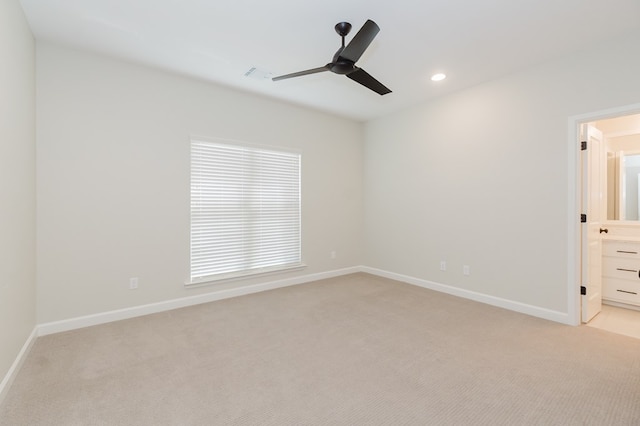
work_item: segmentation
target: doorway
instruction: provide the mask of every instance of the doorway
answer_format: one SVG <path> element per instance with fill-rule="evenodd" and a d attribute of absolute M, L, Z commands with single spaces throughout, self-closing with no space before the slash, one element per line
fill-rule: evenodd
<path fill-rule="evenodd" d="M 585 325 L 595 328 L 640 339 L 640 311 L 623 307 L 613 305 L 605 302 L 602 307 L 602 311 Z"/>
<path fill-rule="evenodd" d="M 569 118 L 570 150 L 570 191 L 573 187 L 573 195 L 570 199 L 570 228 L 569 260 L 572 267 L 569 271 L 569 318 L 575 324 L 586 323 L 590 326 L 640 338 L 640 217 L 638 213 L 640 168 L 635 168 L 634 159 L 629 154 L 640 154 L 640 104 L 609 110 Z M 595 152 L 590 152 L 588 157 L 579 147 L 584 139 L 592 140 L 587 130 L 600 134 L 602 149 L 594 142 Z M 584 216 L 590 200 L 598 209 L 591 209 L 590 222 Z M 589 282 L 594 282 L 602 280 L 602 292 L 597 285 L 589 291 Z M 589 296 L 597 295 L 598 303 L 587 303 Z M 595 241 L 599 244 L 598 248 L 605 251 L 590 251 Z M 594 155 L 599 157 L 599 161 L 588 160 Z M 638 244 L 638 250 L 625 250 Z M 588 278 L 594 270 L 597 277 Z M 603 262 L 594 268 L 593 262 Z M 604 304 L 600 312 L 600 299 Z"/>

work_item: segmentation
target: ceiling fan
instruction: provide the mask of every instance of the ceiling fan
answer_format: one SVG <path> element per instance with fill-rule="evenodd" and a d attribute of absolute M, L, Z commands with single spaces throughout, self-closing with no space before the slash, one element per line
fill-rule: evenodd
<path fill-rule="evenodd" d="M 363 54 L 380 30 L 377 24 L 371 20 L 367 20 L 362 27 L 349 43 L 345 47 L 345 36 L 348 35 L 352 27 L 351 23 L 345 22 L 341 22 L 335 25 L 335 29 L 342 39 L 342 45 L 334 55 L 332 61 L 324 66 L 275 77 L 271 80 L 275 81 L 317 73 L 326 71 L 330 71 L 337 74 L 342 74 L 381 95 L 391 93 L 391 90 L 378 81 L 361 68 L 357 67 L 355 64 Z"/>

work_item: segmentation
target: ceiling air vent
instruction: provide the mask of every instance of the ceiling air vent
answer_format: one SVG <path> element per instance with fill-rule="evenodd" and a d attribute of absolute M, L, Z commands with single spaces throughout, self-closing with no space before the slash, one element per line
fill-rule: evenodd
<path fill-rule="evenodd" d="M 260 80 L 271 79 L 272 75 L 272 73 L 268 71 L 255 67 L 251 67 L 248 71 L 244 73 L 244 76 L 247 77 L 254 79 Z"/>

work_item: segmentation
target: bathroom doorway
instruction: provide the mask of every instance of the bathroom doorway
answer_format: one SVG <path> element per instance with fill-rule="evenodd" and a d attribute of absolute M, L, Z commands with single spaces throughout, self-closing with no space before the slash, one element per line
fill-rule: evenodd
<path fill-rule="evenodd" d="M 574 121 L 577 126 L 581 151 L 579 156 L 577 189 L 581 219 L 578 238 L 580 297 L 578 318 L 589 326 L 634 337 L 640 338 L 640 114 L 638 105 L 614 112 L 608 112 Z"/>

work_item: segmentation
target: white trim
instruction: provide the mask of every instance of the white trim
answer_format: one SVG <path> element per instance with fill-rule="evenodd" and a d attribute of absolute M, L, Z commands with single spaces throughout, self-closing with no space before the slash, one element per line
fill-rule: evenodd
<path fill-rule="evenodd" d="M 580 237 L 580 223 L 579 219 L 581 211 L 580 181 L 578 162 L 579 158 L 578 139 L 578 127 L 582 123 L 612 118 L 640 113 L 640 104 L 634 104 L 568 117 L 568 188 L 567 263 L 567 300 L 568 324 L 577 325 L 581 324 L 580 299 L 580 264 L 581 260 Z"/>
<path fill-rule="evenodd" d="M 42 324 L 38 325 L 38 335 L 42 336 L 86 327 L 156 313 L 244 295 L 256 293 L 283 287 L 291 286 L 334 277 L 360 272 L 360 267 L 352 267 L 343 269 L 307 275 L 235 288 L 215 291 L 209 293 L 127 308 Z"/>
<path fill-rule="evenodd" d="M 568 144 L 568 186 L 567 209 L 568 213 L 567 222 L 568 251 L 567 256 L 567 301 L 568 323 L 571 325 L 578 325 L 581 323 L 580 296 L 580 284 L 581 271 L 580 273 L 581 262 L 579 257 L 580 249 L 580 229 L 581 195 L 579 185 L 580 180 L 581 182 L 579 163 L 578 128 L 579 124 L 578 120 L 570 118 L 568 124 L 568 138 L 570 142 Z"/>
<path fill-rule="evenodd" d="M 277 266 L 269 268 L 264 268 L 257 271 L 249 271 L 229 273 L 216 275 L 185 282 L 185 288 L 194 288 L 218 284 L 225 282 L 229 282 L 234 281 L 262 276 L 271 275 L 286 272 L 291 272 L 304 269 L 308 266 L 304 263 L 298 263 L 294 265 L 284 266 Z"/>
<path fill-rule="evenodd" d="M 399 281 L 463 298 L 480 302 L 537 317 L 565 324 L 572 324 L 569 314 L 467 290 L 431 281 L 364 266 L 356 266 L 347 268 L 257 284 L 231 289 L 220 290 L 198 295 L 100 313 L 58 321 L 41 324 L 37 326 L 37 335 L 42 336 L 141 316 L 231 298 L 289 286 L 297 285 L 359 272 L 363 272 Z"/>
<path fill-rule="evenodd" d="M 0 404 L 2 403 L 20 369 L 27 357 L 38 335 L 38 326 L 35 326 L 29 337 L 28 337 L 13 363 L 0 384 Z"/>
<path fill-rule="evenodd" d="M 627 303 L 618 302 L 606 299 L 602 299 L 602 304 L 625 309 L 630 310 L 640 311 L 640 306 L 627 304 Z"/>
<path fill-rule="evenodd" d="M 526 314 L 566 324 L 572 324 L 568 314 L 484 294 L 430 281 L 365 266 L 355 266 L 347 268 L 257 284 L 231 289 L 220 290 L 198 295 L 116 310 L 58 321 L 40 324 L 37 328 L 38 335 L 42 336 L 141 316 L 225 299 L 290 286 L 361 272 L 401 281 L 413 285 L 437 291 Z"/>
<path fill-rule="evenodd" d="M 565 324 L 569 324 L 569 317 L 567 313 L 555 311 L 531 305 L 505 299 L 471 291 L 451 286 L 430 281 L 386 271 L 368 267 L 361 267 L 362 272 L 368 273 L 436 291 L 471 300 L 537 317 Z"/>

